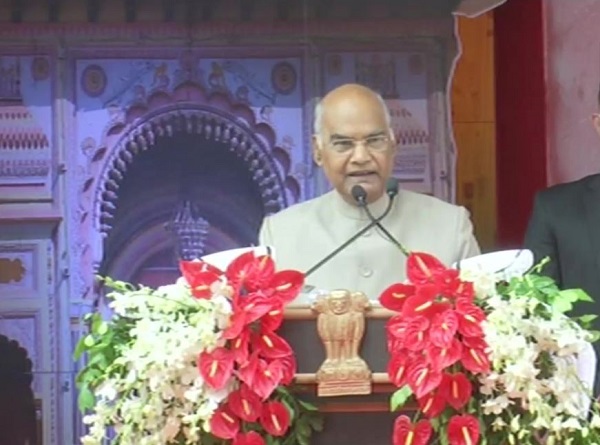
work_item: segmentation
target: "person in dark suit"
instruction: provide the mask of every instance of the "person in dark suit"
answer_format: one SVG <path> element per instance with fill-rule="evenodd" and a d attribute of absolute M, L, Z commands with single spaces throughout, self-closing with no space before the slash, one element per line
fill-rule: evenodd
<path fill-rule="evenodd" d="M 561 289 L 580 288 L 584 290 L 596 301 L 600 303 L 600 173 L 583 178 L 577 181 L 554 186 L 540 192 L 535 197 L 534 207 L 525 238 L 525 247 L 533 251 L 537 263 L 547 256 L 551 261 L 544 266 L 543 273 L 553 278 Z"/>
<path fill-rule="evenodd" d="M 586 304 L 574 308 L 573 315 L 600 313 L 600 174 L 594 174 L 573 182 L 556 185 L 537 193 L 524 241 L 524 247 L 533 251 L 536 263 L 547 257 L 551 260 L 543 268 L 542 273 L 554 279 L 560 289 L 583 289 L 594 301 L 594 305 Z M 597 397 L 600 393 L 600 378 L 599 359 L 596 363 L 596 374 L 593 392 Z M 600 136 L 600 112 L 592 115 L 592 124 Z M 600 345 L 597 341 L 594 345 L 596 357 L 600 357 Z M 593 329 L 600 330 L 600 319 L 596 319 L 593 324 Z M 600 110 L 600 90 L 598 96 L 598 105 Z"/>
<path fill-rule="evenodd" d="M 551 260 L 544 268 L 543 273 L 553 278 L 561 289 L 580 288 L 586 291 L 600 306 L 600 174 L 595 174 L 573 182 L 556 185 L 537 193 L 535 199 L 532 213 L 525 237 L 524 246 L 533 251 L 536 262 L 548 256 Z M 592 117 L 592 123 L 600 136 L 600 113 L 595 113 Z M 600 108 L 600 90 L 598 96 L 598 105 Z"/>

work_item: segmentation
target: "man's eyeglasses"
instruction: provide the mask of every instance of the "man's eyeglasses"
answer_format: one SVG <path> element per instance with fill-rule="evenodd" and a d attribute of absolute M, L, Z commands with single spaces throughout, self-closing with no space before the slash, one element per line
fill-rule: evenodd
<path fill-rule="evenodd" d="M 328 144 L 332 151 L 341 154 L 347 154 L 355 150 L 359 144 L 364 144 L 365 148 L 372 152 L 382 152 L 387 150 L 389 146 L 389 137 L 382 135 L 378 136 L 374 136 L 359 140 L 351 139 L 336 139 Z"/>

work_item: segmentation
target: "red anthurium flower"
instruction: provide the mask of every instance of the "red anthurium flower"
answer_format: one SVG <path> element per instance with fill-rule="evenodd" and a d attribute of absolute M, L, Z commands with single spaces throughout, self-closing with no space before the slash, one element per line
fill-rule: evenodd
<path fill-rule="evenodd" d="M 459 324 L 458 317 L 454 310 L 449 309 L 434 316 L 431 325 L 429 332 L 429 338 L 433 344 L 441 348 L 448 348 L 454 339 Z"/>
<path fill-rule="evenodd" d="M 459 271 L 455 269 L 446 269 L 437 271 L 432 278 L 431 283 L 434 283 L 439 289 L 440 293 L 445 295 L 454 299 L 456 295 L 455 291 L 460 281 L 459 275 Z"/>
<path fill-rule="evenodd" d="M 290 413 L 286 407 L 281 402 L 275 401 L 270 401 L 272 402 L 265 403 L 260 418 L 260 422 L 264 429 L 272 436 L 283 436 L 288 430 L 290 423 Z"/>
<path fill-rule="evenodd" d="M 458 331 L 465 337 L 483 337 L 483 331 L 481 325 L 482 321 L 486 318 L 484 311 L 480 308 L 472 304 L 462 302 L 458 302 L 456 310 L 459 322 Z"/>
<path fill-rule="evenodd" d="M 402 317 L 411 318 L 418 316 L 423 316 L 429 318 L 439 310 L 435 307 L 438 304 L 435 300 L 435 294 L 425 293 L 421 293 L 419 289 L 416 294 L 408 298 L 404 304 L 402 310 Z"/>
<path fill-rule="evenodd" d="M 432 427 L 428 420 L 421 420 L 415 424 L 412 424 L 408 416 L 402 415 L 396 419 L 394 426 L 393 439 L 393 445 L 427 445 L 432 434 Z"/>
<path fill-rule="evenodd" d="M 443 272 L 447 270 L 447 267 L 436 258 L 429 254 L 421 252 L 412 252 L 407 259 L 407 277 L 411 283 L 418 284 L 430 283 L 435 282 L 437 277 Z"/>
<path fill-rule="evenodd" d="M 408 325 L 408 320 L 401 315 L 396 315 L 391 317 L 386 324 L 387 337 L 388 341 L 388 349 L 390 353 L 391 353 L 404 347 L 404 337 L 406 328 Z"/>
<path fill-rule="evenodd" d="M 240 364 L 236 372 L 238 378 L 250 388 L 252 388 L 254 383 L 255 376 L 257 372 L 258 368 L 259 361 L 257 353 L 253 353 L 248 359 L 245 363 Z"/>
<path fill-rule="evenodd" d="M 245 296 L 239 297 L 236 302 L 236 305 L 239 310 L 243 310 L 245 314 L 247 324 L 248 324 L 260 319 L 274 309 L 280 307 L 280 303 L 275 299 L 271 298 L 260 292 L 256 292 Z"/>
<path fill-rule="evenodd" d="M 254 431 L 250 431 L 250 432 L 238 434 L 233 440 L 232 445 L 265 445 L 266 443 L 262 437 L 258 433 Z"/>
<path fill-rule="evenodd" d="M 280 383 L 282 385 L 287 385 L 291 384 L 295 376 L 297 368 L 297 364 L 294 353 L 290 355 L 276 360 L 274 360 L 281 365 L 282 375 Z"/>
<path fill-rule="evenodd" d="M 253 334 L 251 340 L 252 346 L 262 357 L 270 359 L 280 358 L 288 356 L 294 353 L 290 345 L 281 337 L 273 332 L 269 332 L 262 330 Z"/>
<path fill-rule="evenodd" d="M 203 261 L 196 260 L 194 261 L 179 261 L 179 268 L 183 276 L 189 284 L 191 282 L 191 278 L 196 275 L 201 273 L 210 272 L 218 276 L 224 275 L 224 272 L 217 268 Z"/>
<path fill-rule="evenodd" d="M 393 311 L 400 312 L 407 298 L 415 294 L 415 285 L 403 284 L 397 283 L 399 284 L 394 284 L 384 290 L 379 299 L 382 306 Z"/>
<path fill-rule="evenodd" d="M 191 289 L 192 295 L 197 298 L 209 299 L 212 296 L 211 285 L 220 279 L 220 275 L 218 275 L 210 271 L 206 271 L 197 274 L 191 277 L 188 283 Z"/>
<path fill-rule="evenodd" d="M 250 330 L 243 330 L 238 336 L 230 341 L 230 351 L 235 362 L 239 364 L 244 364 L 247 362 L 249 355 L 249 350 Z"/>
<path fill-rule="evenodd" d="M 263 330 L 268 331 L 274 331 L 278 329 L 281 325 L 283 321 L 283 304 L 279 304 L 273 308 L 260 319 L 260 322 Z"/>
<path fill-rule="evenodd" d="M 438 347 L 432 344 L 427 348 L 427 355 L 433 369 L 439 370 L 443 370 L 457 362 L 462 358 L 462 344 L 457 338 L 453 338 L 449 346 L 444 348 Z"/>
<path fill-rule="evenodd" d="M 400 353 L 392 356 L 388 364 L 387 370 L 390 380 L 395 386 L 400 388 L 404 386 L 407 382 L 408 367 L 409 363 L 409 358 L 408 354 L 404 353 Z"/>
<path fill-rule="evenodd" d="M 218 348 L 210 353 L 205 352 L 200 354 L 198 358 L 198 366 L 201 376 L 210 387 L 217 390 L 223 388 L 231 376 L 233 371 L 234 359 L 232 353 L 228 350 L 224 348 Z"/>
<path fill-rule="evenodd" d="M 434 390 L 439 386 L 442 380 L 442 374 L 439 370 L 435 370 L 429 366 L 424 357 L 420 357 L 412 362 L 409 366 L 407 372 L 407 382 L 417 399 L 422 397 Z"/>
<path fill-rule="evenodd" d="M 233 339 L 239 336 L 244 329 L 250 324 L 258 320 L 273 310 L 278 303 L 272 299 L 266 298 L 261 294 L 256 293 L 247 295 L 243 297 L 237 296 L 234 302 L 234 312 L 230 318 L 230 323 L 223 333 L 223 338 L 228 339 Z"/>
<path fill-rule="evenodd" d="M 257 290 L 266 288 L 268 284 L 272 279 L 275 273 L 275 265 L 273 259 L 267 255 L 258 257 L 252 252 L 248 252 L 239 256 L 229 264 L 225 273 L 228 281 L 238 292 L 242 290 L 251 293 Z"/>
<path fill-rule="evenodd" d="M 251 378 L 251 383 L 249 383 L 244 380 L 255 393 L 263 400 L 267 399 L 281 382 L 283 375 L 283 371 L 280 361 L 275 360 L 268 364 L 264 360 L 260 359 L 256 361 L 256 366 L 253 374 Z M 242 379 L 241 374 L 240 377 Z"/>
<path fill-rule="evenodd" d="M 460 301 L 471 303 L 475 296 L 474 286 L 472 282 L 459 281 L 456 282 L 456 286 L 452 292 L 456 299 Z"/>
<path fill-rule="evenodd" d="M 212 293 L 210 288 L 212 284 L 220 279 L 224 273 L 218 269 L 202 261 L 180 261 L 179 265 L 181 273 L 190 287 L 194 297 L 199 298 L 210 298 Z"/>
<path fill-rule="evenodd" d="M 226 405 L 221 405 L 214 413 L 210 420 L 210 429 L 212 434 L 217 437 L 224 439 L 233 439 L 238 434 L 240 427 L 239 421 Z"/>
<path fill-rule="evenodd" d="M 423 397 L 417 400 L 419 407 L 420 411 L 428 417 L 433 418 L 438 417 L 442 413 L 446 406 L 446 400 L 443 394 L 438 390 L 429 393 Z"/>
<path fill-rule="evenodd" d="M 430 323 L 426 317 L 420 316 L 416 316 L 409 321 L 404 334 L 404 344 L 406 348 L 413 351 L 417 351 L 425 349 L 429 344 L 428 330 Z"/>
<path fill-rule="evenodd" d="M 458 411 L 467 404 L 471 397 L 472 393 L 472 385 L 471 383 L 464 373 L 458 373 L 454 374 L 444 374 L 440 387 L 440 391 L 443 392 L 447 402 Z"/>
<path fill-rule="evenodd" d="M 304 274 L 298 271 L 292 270 L 283 270 L 274 274 L 267 286 L 268 289 L 271 290 L 276 298 L 283 303 L 286 304 L 294 300 L 301 291 L 304 284 Z"/>
<path fill-rule="evenodd" d="M 465 337 L 463 340 L 463 349 L 461 361 L 464 367 L 469 371 L 473 373 L 487 373 L 490 369 L 490 363 L 488 355 L 486 351 L 487 345 L 483 339 L 475 337 Z"/>
<path fill-rule="evenodd" d="M 253 391 L 249 390 L 247 386 L 242 385 L 241 388 L 233 392 L 228 397 L 227 401 L 230 411 L 241 419 L 247 422 L 255 422 L 259 417 L 261 412 L 262 406 L 261 400 Z"/>
<path fill-rule="evenodd" d="M 465 414 L 466 415 L 456 415 L 451 418 L 448 425 L 448 437 L 450 445 L 476 445 L 478 442 L 480 433 L 478 420 L 473 416 Z"/>

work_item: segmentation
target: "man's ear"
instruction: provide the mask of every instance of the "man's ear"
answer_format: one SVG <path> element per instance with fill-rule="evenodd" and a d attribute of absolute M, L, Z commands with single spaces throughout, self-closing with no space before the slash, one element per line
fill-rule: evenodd
<path fill-rule="evenodd" d="M 592 122 L 595 129 L 599 136 L 600 134 L 600 113 L 594 113 L 592 116 Z"/>
<path fill-rule="evenodd" d="M 316 165 L 317 164 L 320 168 L 322 165 L 322 150 L 319 137 L 317 135 L 313 135 L 312 139 L 312 143 L 313 159 Z"/>

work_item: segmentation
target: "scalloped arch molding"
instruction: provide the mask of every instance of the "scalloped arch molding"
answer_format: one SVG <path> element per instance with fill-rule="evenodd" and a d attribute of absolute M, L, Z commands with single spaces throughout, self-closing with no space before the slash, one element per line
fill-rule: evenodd
<path fill-rule="evenodd" d="M 287 152 L 276 145 L 275 132 L 268 124 L 256 122 L 254 111 L 244 104 L 233 103 L 228 96 L 221 93 L 206 94 L 199 85 L 188 83 L 174 89 L 172 94 L 160 91 L 151 95 L 145 103 L 133 105 L 125 112 L 122 120 L 111 125 L 106 132 L 103 146 L 97 150 L 92 161 L 102 165 L 97 174 L 97 182 L 94 198 L 94 225 L 105 237 L 110 230 L 118 196 L 119 187 L 136 155 L 153 147 L 158 137 L 171 136 L 178 133 L 196 134 L 208 140 L 212 140 L 227 144 L 231 153 L 244 161 L 260 191 L 266 214 L 274 213 L 297 201 L 300 196 L 300 184 L 290 173 L 291 161 Z M 93 174 L 84 184 L 84 193 L 94 180 Z"/>

